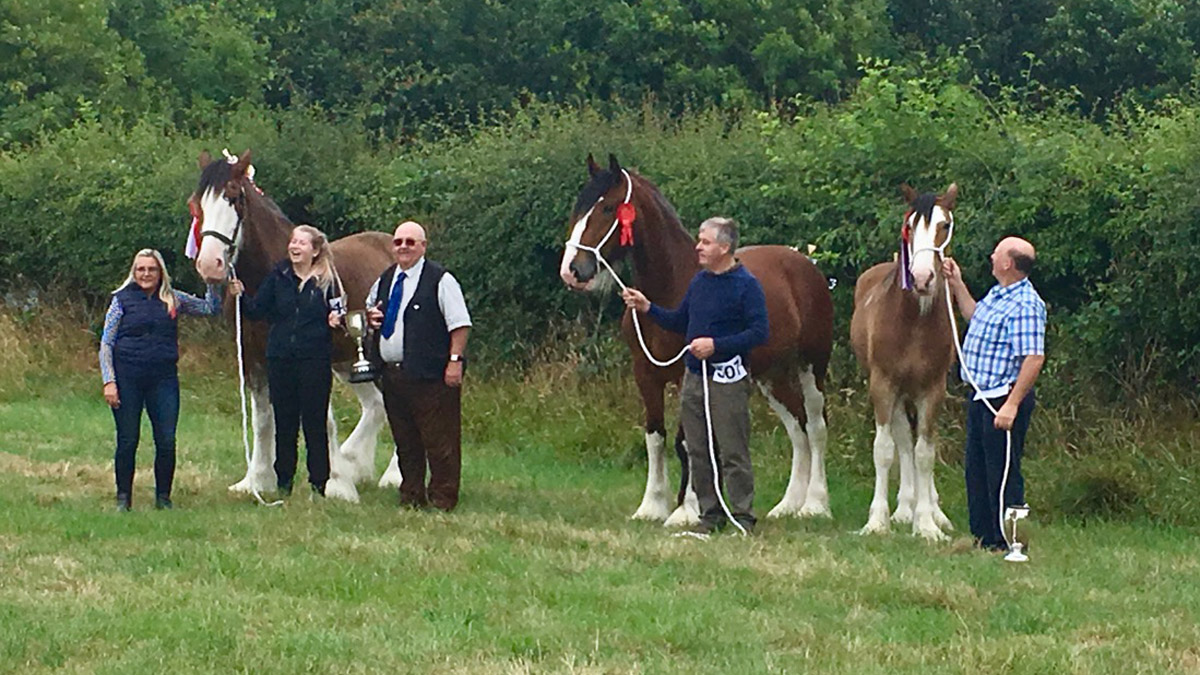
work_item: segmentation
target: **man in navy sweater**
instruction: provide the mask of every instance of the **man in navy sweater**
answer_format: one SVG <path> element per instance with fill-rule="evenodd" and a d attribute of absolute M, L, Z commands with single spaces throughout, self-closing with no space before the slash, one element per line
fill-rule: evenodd
<path fill-rule="evenodd" d="M 713 217 L 700 224 L 696 249 L 702 270 L 693 278 L 679 307 L 672 311 L 651 303 L 640 291 L 630 288 L 622 294 L 627 305 L 640 313 L 648 313 L 663 329 L 684 334 L 689 344 L 681 402 L 681 418 L 687 443 L 691 482 L 699 503 L 701 522 L 696 532 L 707 536 L 726 525 L 726 516 L 718 500 L 708 445 L 701 362 L 707 360 L 712 429 L 731 515 L 747 533 L 752 532 L 756 519 L 753 513 L 754 480 L 749 449 L 749 408 L 750 380 L 747 371 L 751 349 L 768 341 L 769 329 L 765 296 L 759 281 L 733 257 L 738 243 L 738 225 L 732 218 Z"/>

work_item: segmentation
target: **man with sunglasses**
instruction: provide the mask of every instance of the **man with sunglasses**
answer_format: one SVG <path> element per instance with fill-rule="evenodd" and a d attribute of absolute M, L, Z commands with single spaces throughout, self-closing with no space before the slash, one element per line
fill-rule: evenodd
<path fill-rule="evenodd" d="M 471 321 L 459 282 L 441 265 L 425 258 L 427 242 L 423 226 L 409 220 L 396 227 L 393 240 L 394 264 L 386 270 L 371 288 L 366 303 L 377 358 L 383 362 L 380 383 L 388 419 L 397 448 L 398 462 L 402 477 L 400 501 L 402 507 L 422 508 L 428 505 L 450 512 L 458 503 L 461 471 L 461 392 L 468 335 Z"/>

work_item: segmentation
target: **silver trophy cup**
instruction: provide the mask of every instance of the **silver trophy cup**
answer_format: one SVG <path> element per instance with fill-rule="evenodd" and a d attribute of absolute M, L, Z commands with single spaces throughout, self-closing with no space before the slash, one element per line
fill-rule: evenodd
<path fill-rule="evenodd" d="M 1024 546 L 1021 542 L 1017 541 L 1017 521 L 1027 518 L 1030 512 L 1028 505 L 1020 505 L 1007 507 L 1005 511 L 1005 523 L 1011 527 L 1010 548 L 1009 553 L 1005 556 L 1005 560 L 1011 562 L 1025 562 L 1029 560 L 1028 556 L 1024 551 Z"/>
<path fill-rule="evenodd" d="M 376 372 L 371 363 L 364 357 L 364 340 L 367 329 L 367 316 L 365 310 L 354 310 L 347 313 L 345 317 L 345 324 L 348 332 L 355 342 L 357 350 L 357 360 L 352 364 L 349 379 L 351 383 L 372 382 L 376 376 Z"/>

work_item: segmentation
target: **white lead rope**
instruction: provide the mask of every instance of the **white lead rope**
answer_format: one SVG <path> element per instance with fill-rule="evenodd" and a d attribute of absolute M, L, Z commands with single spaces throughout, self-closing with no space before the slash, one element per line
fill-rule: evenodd
<path fill-rule="evenodd" d="M 239 392 L 241 408 L 242 437 L 244 448 L 244 453 L 248 471 L 252 468 L 252 455 L 249 440 L 249 433 L 247 415 L 246 384 L 243 340 L 242 333 L 241 293 L 235 295 L 235 337 L 236 341 L 239 383 Z M 283 500 L 268 502 L 263 499 L 252 478 L 251 480 L 251 493 L 260 505 L 273 507 L 283 505 Z M 236 274 L 231 264 L 230 269 L 230 278 L 236 280 Z"/>

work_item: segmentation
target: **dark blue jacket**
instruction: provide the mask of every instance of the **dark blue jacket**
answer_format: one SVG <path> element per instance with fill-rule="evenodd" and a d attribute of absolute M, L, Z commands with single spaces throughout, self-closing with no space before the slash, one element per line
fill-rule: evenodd
<path fill-rule="evenodd" d="M 135 283 L 131 283 L 115 293 L 123 312 L 113 348 L 114 363 L 121 366 L 173 368 L 178 360 L 177 321 L 169 313 L 157 292 L 148 295 Z"/>
<path fill-rule="evenodd" d="M 327 322 L 333 300 L 341 295 L 334 282 L 326 292 L 321 290 L 315 277 L 308 278 L 302 289 L 289 261 L 285 260 L 277 265 L 266 277 L 253 296 L 243 293 L 242 304 L 244 316 L 256 320 L 266 319 L 270 325 L 267 347 L 267 357 L 271 359 L 318 359 L 326 361 L 331 360 L 331 330 Z"/>
<path fill-rule="evenodd" d="M 739 263 L 731 269 L 718 275 L 703 269 L 693 278 L 679 307 L 673 311 L 652 304 L 649 313 L 660 326 L 672 332 L 683 333 L 688 343 L 699 337 L 709 337 L 714 339 L 715 352 L 709 359 L 710 364 L 724 362 L 738 355 L 742 356 L 745 366 L 749 368 L 749 354 L 753 348 L 766 342 L 769 336 L 769 326 L 765 297 L 760 282 Z M 689 371 L 700 373 L 700 361 L 689 352 L 685 358 Z"/>

